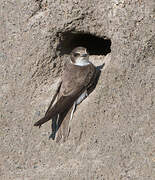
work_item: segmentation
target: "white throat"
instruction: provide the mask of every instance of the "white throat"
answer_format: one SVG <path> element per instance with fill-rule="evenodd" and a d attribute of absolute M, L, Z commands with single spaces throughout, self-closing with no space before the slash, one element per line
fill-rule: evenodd
<path fill-rule="evenodd" d="M 74 64 L 74 65 L 81 66 L 86 66 L 90 64 L 91 63 L 88 59 L 84 59 L 81 57 L 79 57 Z"/>

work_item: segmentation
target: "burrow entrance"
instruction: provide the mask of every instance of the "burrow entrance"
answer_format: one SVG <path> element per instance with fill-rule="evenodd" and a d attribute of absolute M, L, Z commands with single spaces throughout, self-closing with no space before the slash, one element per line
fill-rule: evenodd
<path fill-rule="evenodd" d="M 90 55 L 105 55 L 111 52 L 111 40 L 109 39 L 99 37 L 88 33 L 74 32 L 65 32 L 61 34 L 61 39 L 59 45 L 57 46 L 57 50 L 60 54 L 60 56 L 64 55 L 65 54 L 70 54 L 70 53 L 75 47 L 80 46 L 86 47 Z"/>

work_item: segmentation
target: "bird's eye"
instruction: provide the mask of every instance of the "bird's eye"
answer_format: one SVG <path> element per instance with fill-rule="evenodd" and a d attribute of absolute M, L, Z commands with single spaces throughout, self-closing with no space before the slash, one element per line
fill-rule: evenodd
<path fill-rule="evenodd" d="M 79 53 L 74 53 L 74 57 L 75 57 L 79 56 Z"/>

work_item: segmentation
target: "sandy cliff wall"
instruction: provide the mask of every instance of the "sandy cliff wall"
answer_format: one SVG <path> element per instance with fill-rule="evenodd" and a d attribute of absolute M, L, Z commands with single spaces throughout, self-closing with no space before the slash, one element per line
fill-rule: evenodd
<path fill-rule="evenodd" d="M 82 179 L 94 179 L 107 180 L 120 179 L 124 180 L 131 179 L 141 179 L 148 180 L 155 179 L 153 172 L 153 165 L 155 161 L 154 150 L 154 145 L 155 95 L 154 85 L 155 79 L 155 27 L 154 23 L 155 9 L 155 5 L 153 0 L 103 0 L 97 0 L 93 1 L 83 0 L 24 0 L 20 1 L 2 0 L 0 11 L 0 46 L 0 129 L 0 179 Z M 71 131 L 68 141 L 59 145 L 47 138 L 51 134 L 50 122 L 45 125 L 40 129 L 33 127 L 33 123 L 42 117 L 49 104 L 60 77 L 63 64 L 71 49 L 78 45 L 82 45 L 88 48 L 90 52 L 92 61 L 97 65 L 101 64 L 105 61 L 105 66 L 102 70 L 101 75 L 96 88 L 90 96 L 78 107 L 72 122 Z"/>

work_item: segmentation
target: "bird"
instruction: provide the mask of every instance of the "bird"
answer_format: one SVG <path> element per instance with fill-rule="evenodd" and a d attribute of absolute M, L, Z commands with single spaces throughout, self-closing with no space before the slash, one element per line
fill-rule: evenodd
<path fill-rule="evenodd" d="M 63 72 L 61 78 L 61 80 L 54 96 L 45 114 L 45 116 L 35 123 L 34 126 L 37 126 L 42 127 L 40 126 L 51 119 L 52 119 L 52 132 L 51 137 L 54 141 L 56 135 L 56 142 L 59 142 L 62 138 L 64 142 L 65 141 L 69 135 L 70 129 L 70 123 L 73 117 L 73 114 L 75 110 L 77 105 L 78 105 L 88 96 L 89 92 L 89 91 L 95 82 L 97 75 L 97 71 L 96 66 L 89 61 L 89 53 L 88 53 L 86 48 L 84 47 L 77 47 L 72 50 L 70 54 L 70 58 L 66 62 L 63 68 Z"/>

